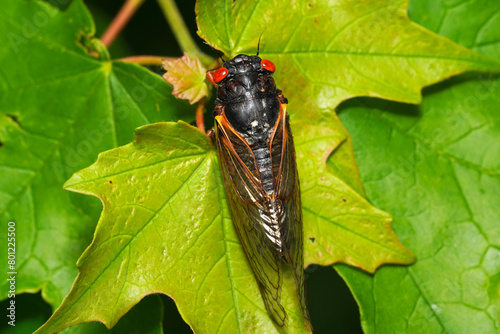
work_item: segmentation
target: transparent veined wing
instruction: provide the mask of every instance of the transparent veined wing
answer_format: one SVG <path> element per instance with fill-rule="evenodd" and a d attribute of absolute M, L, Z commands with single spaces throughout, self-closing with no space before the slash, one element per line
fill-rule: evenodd
<path fill-rule="evenodd" d="M 299 298 L 304 316 L 310 325 L 310 319 L 308 311 L 305 290 L 303 249 L 303 229 L 299 178 L 296 164 L 294 143 L 285 104 L 281 104 L 281 110 L 277 125 L 271 140 L 271 157 L 273 169 L 276 201 L 280 203 L 282 210 L 280 221 L 283 248 L 282 255 L 287 264 L 292 268 Z"/>
<path fill-rule="evenodd" d="M 266 235 L 262 220 L 271 215 L 269 205 L 269 198 L 262 186 L 254 156 L 250 148 L 243 138 L 236 133 L 223 114 L 216 116 L 216 140 L 227 198 L 235 227 L 256 279 L 267 310 L 278 326 L 284 326 L 287 315 L 281 303 L 282 266 L 281 254 L 276 247 Z"/>

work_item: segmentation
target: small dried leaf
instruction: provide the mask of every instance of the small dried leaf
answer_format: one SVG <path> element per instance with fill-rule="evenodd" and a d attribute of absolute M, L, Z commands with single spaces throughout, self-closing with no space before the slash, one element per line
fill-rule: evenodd
<path fill-rule="evenodd" d="M 190 58 L 185 52 L 183 57 L 172 60 L 163 60 L 163 67 L 167 72 L 162 76 L 166 81 L 173 85 L 174 89 L 172 94 L 178 98 L 187 99 L 192 105 L 204 97 L 208 96 L 208 87 L 205 81 L 206 70 L 196 55 L 194 59 Z"/>

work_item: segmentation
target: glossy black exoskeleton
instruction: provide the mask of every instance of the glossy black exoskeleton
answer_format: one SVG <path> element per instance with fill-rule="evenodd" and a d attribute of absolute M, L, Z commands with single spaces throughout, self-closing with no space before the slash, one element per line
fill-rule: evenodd
<path fill-rule="evenodd" d="M 284 265 L 288 265 L 293 273 L 302 310 L 307 323 L 309 323 L 304 287 L 302 225 L 302 218 L 299 181 L 295 159 L 295 151 L 286 108 L 287 100 L 276 86 L 272 75 L 276 68 L 271 61 L 252 56 L 241 54 L 225 62 L 222 67 L 210 73 L 218 92 L 214 113 L 215 119 L 215 137 L 220 160 L 225 189 L 233 221 L 262 295 L 267 310 L 274 322 L 280 326 L 285 326 L 287 314 L 281 303 L 281 289 Z"/>
<path fill-rule="evenodd" d="M 281 92 L 277 89 L 272 76 L 272 72 L 262 66 L 262 60 L 257 56 L 239 55 L 223 64 L 229 74 L 219 82 L 216 105 L 225 106 L 225 112 L 229 122 L 241 135 L 245 136 L 250 145 L 255 143 L 262 144 L 267 140 L 266 136 L 275 124 L 280 112 L 280 102 L 278 96 Z"/>

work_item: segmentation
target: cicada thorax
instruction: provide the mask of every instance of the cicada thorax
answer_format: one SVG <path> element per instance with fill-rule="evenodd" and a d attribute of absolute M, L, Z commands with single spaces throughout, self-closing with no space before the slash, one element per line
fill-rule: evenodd
<path fill-rule="evenodd" d="M 256 56 L 240 55 L 225 63 L 221 71 L 227 73 L 219 83 L 216 105 L 223 106 L 223 115 L 234 130 L 241 136 L 252 151 L 252 156 L 245 155 L 241 158 L 250 169 L 256 164 L 262 185 L 268 194 L 272 195 L 274 187 L 270 142 L 271 136 L 275 130 L 280 113 L 280 100 L 278 96 L 281 92 L 276 87 L 271 71 L 262 66 L 262 60 Z"/>

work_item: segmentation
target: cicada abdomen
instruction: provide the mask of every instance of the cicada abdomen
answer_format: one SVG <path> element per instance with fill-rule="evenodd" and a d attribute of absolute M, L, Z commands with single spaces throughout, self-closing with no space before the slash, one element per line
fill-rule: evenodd
<path fill-rule="evenodd" d="M 277 325 L 284 327 L 287 315 L 281 303 L 281 291 L 283 275 L 282 265 L 285 264 L 291 267 L 297 287 L 297 292 L 305 319 L 309 322 L 304 286 L 302 220 L 299 180 L 296 166 L 293 139 L 286 110 L 287 100 L 276 86 L 272 75 L 275 70 L 274 63 L 256 56 L 238 55 L 211 73 L 214 82 L 218 87 L 218 91 L 214 113 L 215 119 L 215 135 L 222 171 L 225 189 L 233 221 L 261 292 L 267 311 Z"/>

